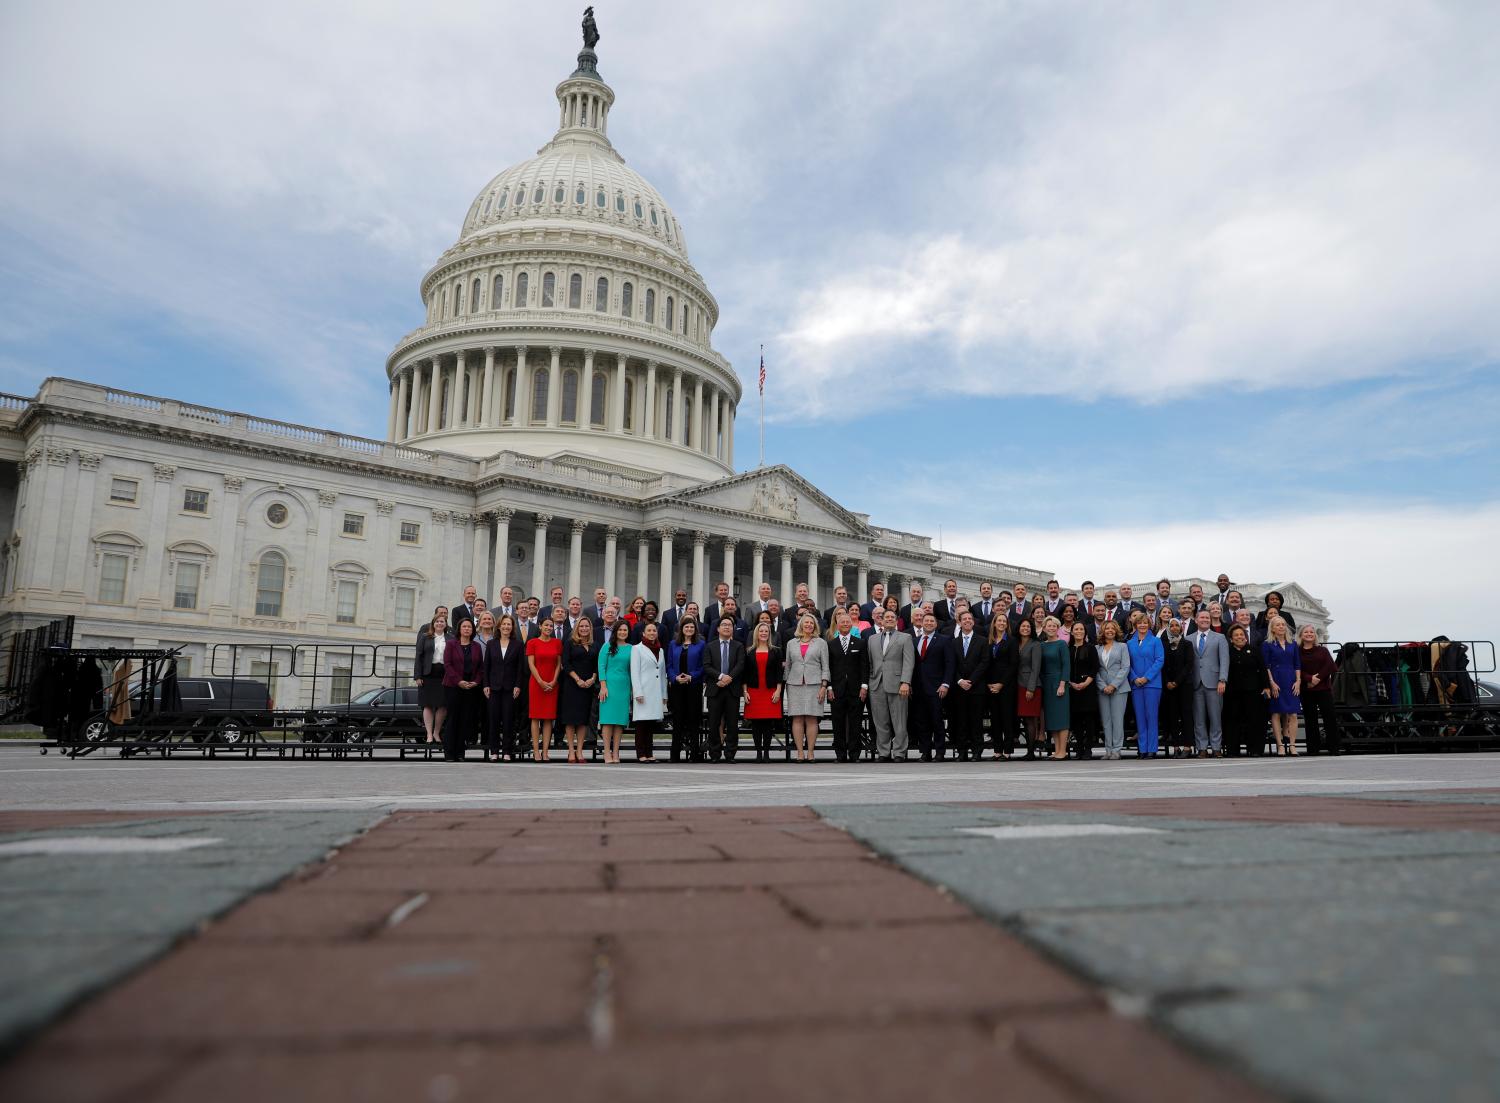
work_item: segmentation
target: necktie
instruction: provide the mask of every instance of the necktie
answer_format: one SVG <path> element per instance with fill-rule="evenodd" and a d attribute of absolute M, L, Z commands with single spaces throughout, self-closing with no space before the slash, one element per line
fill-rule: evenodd
<path fill-rule="evenodd" d="M 990 603 L 987 599 L 982 606 L 984 615 L 987 619 L 990 615 Z"/>
<path fill-rule="evenodd" d="M 925 653 L 928 645 L 928 641 L 925 637 L 920 640 L 920 656 L 925 660 Z"/>
<path fill-rule="evenodd" d="M 968 647 L 971 639 L 970 635 L 963 637 L 963 654 L 966 658 Z"/>
<path fill-rule="evenodd" d="M 1205 633 L 1200 632 L 1198 640 L 1198 652 L 1201 656 L 1204 650 L 1206 637 Z"/>
<path fill-rule="evenodd" d="M 721 673 L 727 671 L 728 661 L 728 647 L 727 642 L 721 641 Z"/>
<path fill-rule="evenodd" d="M 843 652 L 847 655 L 849 648 L 849 636 L 841 636 Z"/>

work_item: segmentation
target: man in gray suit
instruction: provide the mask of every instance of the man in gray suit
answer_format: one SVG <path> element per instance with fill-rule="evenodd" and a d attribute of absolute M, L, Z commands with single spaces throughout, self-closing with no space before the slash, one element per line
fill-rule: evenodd
<path fill-rule="evenodd" d="M 1195 748 L 1198 755 L 1222 756 L 1222 702 L 1228 672 L 1229 650 L 1225 637 L 1210 628 L 1210 614 L 1204 608 L 1196 614 L 1196 631 L 1187 639 L 1196 657 L 1198 680 L 1194 708 Z"/>
<path fill-rule="evenodd" d="M 867 685 L 876 737 L 876 761 L 905 761 L 907 749 L 907 709 L 915 661 L 914 643 L 911 636 L 898 630 L 898 618 L 895 611 L 886 611 L 881 618 L 879 630 L 868 636 L 869 671 Z"/>

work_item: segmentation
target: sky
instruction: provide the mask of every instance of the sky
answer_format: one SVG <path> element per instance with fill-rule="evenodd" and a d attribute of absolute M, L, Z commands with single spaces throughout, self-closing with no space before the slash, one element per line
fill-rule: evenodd
<path fill-rule="evenodd" d="M 609 127 L 615 146 L 671 203 L 722 313 L 713 340 L 745 382 L 735 457 L 742 468 L 757 464 L 756 357 L 766 345 L 765 462 L 789 464 L 845 506 L 888 526 L 940 536 L 945 549 L 1053 571 L 1063 580 L 1228 574 L 1241 581 L 1297 581 L 1331 607 L 1337 639 L 1492 638 L 1488 607 L 1500 518 L 1500 76 L 1488 51 L 1500 35 L 1500 6 L 1459 2 L 1117 4 L 1054 0 L 983 4 L 766 0 L 754 5 L 598 2 L 600 71 L 618 96 Z M 29 395 L 54 374 L 376 437 L 386 428 L 385 355 L 422 317 L 418 280 L 454 239 L 472 198 L 501 169 L 534 155 L 556 126 L 555 84 L 573 69 L 581 7 L 453 0 L 440 6 L 382 0 L 247 4 L 55 2 L 0 5 L 0 391 Z"/>

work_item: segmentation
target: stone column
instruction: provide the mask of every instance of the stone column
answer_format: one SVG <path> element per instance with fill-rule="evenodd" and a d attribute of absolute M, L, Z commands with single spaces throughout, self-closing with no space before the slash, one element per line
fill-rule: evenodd
<path fill-rule="evenodd" d="M 643 531 L 638 535 L 637 562 L 637 583 L 635 594 L 622 596 L 628 611 L 628 605 L 635 595 L 648 595 L 650 587 L 650 557 L 649 534 Z"/>
<path fill-rule="evenodd" d="M 659 609 L 665 609 L 672 601 L 674 588 L 673 583 L 674 553 L 673 540 L 677 530 L 671 526 L 661 526 L 656 529 L 660 542 L 660 592 L 657 600 Z"/>
<path fill-rule="evenodd" d="M 580 596 L 582 547 L 583 534 L 587 526 L 587 521 L 575 518 L 571 523 L 570 545 L 567 590 L 567 597 Z"/>
<path fill-rule="evenodd" d="M 466 353 L 461 350 L 456 355 L 453 386 L 451 390 L 452 399 L 450 405 L 449 428 L 467 428 L 470 422 L 472 389 L 467 386 L 469 375 L 466 365 Z"/>
<path fill-rule="evenodd" d="M 734 465 L 734 422 L 736 407 L 731 403 L 727 411 L 725 432 L 726 436 L 726 446 L 727 454 L 726 461 L 732 469 Z"/>
<path fill-rule="evenodd" d="M 700 603 L 700 610 L 705 608 L 708 589 L 707 580 L 706 547 L 708 536 L 707 532 L 699 531 L 693 535 L 693 558 L 691 596 Z"/>
<path fill-rule="evenodd" d="M 716 459 L 722 459 L 721 450 L 719 444 L 719 431 L 721 390 L 716 386 L 712 390 L 712 394 L 710 418 L 710 427 L 708 433 L 708 444 L 706 451 Z"/>
<path fill-rule="evenodd" d="M 394 419 L 390 440 L 394 442 L 404 438 L 407 434 L 407 429 L 409 418 L 409 382 L 407 369 L 403 368 L 398 372 L 397 389 L 396 414 Z"/>
<path fill-rule="evenodd" d="M 618 549 L 618 538 L 621 532 L 621 525 L 608 525 L 606 529 L 604 557 L 603 585 L 608 589 L 610 597 L 615 595 L 617 586 L 616 568 Z"/>
<path fill-rule="evenodd" d="M 614 390 L 612 397 L 610 423 L 610 431 L 615 434 L 622 434 L 624 430 L 626 380 L 626 358 L 622 353 L 616 356 L 616 368 Z"/>
<path fill-rule="evenodd" d="M 497 600 L 501 589 L 508 584 L 509 556 L 508 542 L 510 521 L 515 513 L 512 509 L 502 507 L 493 512 L 496 527 L 493 546 L 495 550 L 495 575 L 492 585 L 493 595 L 486 600 Z"/>
<path fill-rule="evenodd" d="M 846 559 L 842 556 L 834 556 L 832 559 L 832 584 L 835 591 L 840 587 L 845 585 L 844 581 L 843 570 Z"/>
<path fill-rule="evenodd" d="M 482 597 L 489 601 L 491 597 L 490 588 L 490 514 L 478 513 L 473 516 L 473 582 Z"/>
<path fill-rule="evenodd" d="M 705 444 L 705 421 L 704 378 L 700 375 L 695 377 L 693 423 L 693 430 L 691 442 L 684 434 L 684 444 L 691 443 L 699 452 L 708 453 Z"/>
<path fill-rule="evenodd" d="M 424 431 L 429 434 L 437 432 L 440 424 L 441 410 L 441 363 L 440 358 L 435 356 L 432 360 L 429 375 L 428 415 Z"/>
<path fill-rule="evenodd" d="M 310 628 L 330 623 L 333 619 L 330 610 L 334 597 L 330 587 L 329 574 L 334 506 L 339 498 L 337 492 L 329 490 L 318 490 L 317 528 L 310 567 L 304 580 L 302 618 Z M 283 619 L 291 619 L 283 609 Z"/>
<path fill-rule="evenodd" d="M 371 599 L 364 603 L 363 612 L 364 627 L 373 636 L 378 636 L 391 628 L 394 619 L 393 592 L 389 577 L 389 555 L 392 547 L 391 526 L 394 502 L 389 500 L 376 500 L 376 512 L 370 524 L 371 557 L 369 563 L 370 575 L 365 591 Z M 414 605 L 414 616 L 419 615 L 420 609 Z"/>
<path fill-rule="evenodd" d="M 811 599 L 821 607 L 819 591 L 819 568 L 821 556 L 817 551 L 808 551 L 807 575 L 806 579 Z"/>
<path fill-rule="evenodd" d="M 723 562 L 721 578 L 728 583 L 733 595 L 735 588 L 735 555 L 737 547 L 737 541 L 727 538 L 724 543 L 723 556 Z"/>
<path fill-rule="evenodd" d="M 390 381 L 390 406 L 388 414 L 388 421 L 387 440 L 392 441 L 396 439 L 397 422 L 401 388 L 395 380 Z"/>
<path fill-rule="evenodd" d="M 550 428 L 557 428 L 560 423 L 562 384 L 560 364 L 560 355 L 562 350 L 560 346 L 551 346 L 549 349 L 551 356 L 548 386 L 548 396 L 546 415 L 546 425 Z"/>
<path fill-rule="evenodd" d="M 751 587 L 755 592 L 755 597 L 751 600 L 759 600 L 758 588 L 762 581 L 766 581 L 764 558 L 767 546 L 764 542 L 756 541 L 753 545 L 752 574 Z"/>
<path fill-rule="evenodd" d="M 153 469 L 154 481 L 149 509 L 149 519 L 143 565 L 138 581 L 139 608 L 144 612 L 153 612 L 161 609 L 162 566 L 166 541 L 167 513 L 175 493 L 174 481 L 177 467 L 165 464 L 155 464 Z M 47 457 L 49 465 L 66 466 L 71 454 L 67 450 L 49 449 Z M 50 533 L 45 540 L 44 549 L 55 548 L 57 523 L 55 519 L 61 511 L 53 507 L 51 511 L 54 517 Z M 51 554 L 49 549 L 45 578 L 47 589 L 51 588 Z"/>
<path fill-rule="evenodd" d="M 683 373 L 681 367 L 674 367 L 673 375 L 672 401 L 674 406 L 673 423 L 673 443 L 686 444 L 688 437 L 686 421 L 687 415 L 687 407 L 686 398 L 683 382 Z"/>
<path fill-rule="evenodd" d="M 783 546 L 781 553 L 780 601 L 783 609 L 789 606 L 793 596 L 794 590 L 792 561 L 793 555 L 793 549 Z"/>
<path fill-rule="evenodd" d="M 407 439 L 418 435 L 420 431 L 421 407 L 421 383 L 418 367 L 414 364 L 404 369 L 403 375 L 409 382 L 408 409 L 406 413 L 406 422 L 407 430 L 405 434 Z"/>
<path fill-rule="evenodd" d="M 528 347 L 523 344 L 516 346 L 517 360 L 517 375 L 515 401 L 512 424 L 518 426 L 529 425 L 530 415 L 531 384 L 527 359 Z"/>
<path fill-rule="evenodd" d="M 546 590 L 546 565 L 547 527 L 552 519 L 550 515 L 538 513 L 535 518 L 534 549 L 531 594 L 540 597 Z"/>
<path fill-rule="evenodd" d="M 215 574 L 210 610 L 211 618 L 217 624 L 227 624 L 234 610 L 234 583 L 239 574 L 241 567 L 238 556 L 238 533 L 243 529 L 240 517 L 240 494 L 244 482 L 240 476 L 223 475 L 223 494 L 218 522 L 218 555 L 213 567 Z"/>
<path fill-rule="evenodd" d="M 486 347 L 485 352 L 485 362 L 482 392 L 479 410 L 479 426 L 487 428 L 495 424 L 492 409 L 494 402 L 495 394 L 494 390 L 495 358 L 496 351 L 494 347 Z"/>
<path fill-rule="evenodd" d="M 644 407 L 644 414 L 641 420 L 641 435 L 644 440 L 656 440 L 655 423 L 655 416 L 656 398 L 655 394 L 657 361 L 647 361 Z"/>
<path fill-rule="evenodd" d="M 95 505 L 95 481 L 102 459 L 101 454 L 78 450 L 79 472 L 75 486 L 71 489 L 72 507 L 71 525 L 63 545 L 50 550 L 51 557 L 64 565 L 60 588 L 64 598 L 79 603 L 84 601 L 90 578 L 88 565 L 91 536 L 90 521 Z"/>
<path fill-rule="evenodd" d="M 857 584 L 858 592 L 855 596 L 858 603 L 862 604 L 868 600 L 869 588 L 869 563 L 862 560 L 857 562 Z"/>
<path fill-rule="evenodd" d="M 591 349 L 585 350 L 584 367 L 578 399 L 577 411 L 578 415 L 577 421 L 580 428 L 590 428 L 592 424 L 592 398 L 595 352 Z"/>

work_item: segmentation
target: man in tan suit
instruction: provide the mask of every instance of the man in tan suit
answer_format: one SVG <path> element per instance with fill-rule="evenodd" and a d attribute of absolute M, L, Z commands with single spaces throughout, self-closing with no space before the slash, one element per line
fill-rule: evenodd
<path fill-rule="evenodd" d="M 876 737 L 876 761 L 905 761 L 907 749 L 907 706 L 914 669 L 915 655 L 912 636 L 898 630 L 898 617 L 895 611 L 885 611 L 879 624 L 879 630 L 868 635 L 869 669 L 867 687 Z"/>

